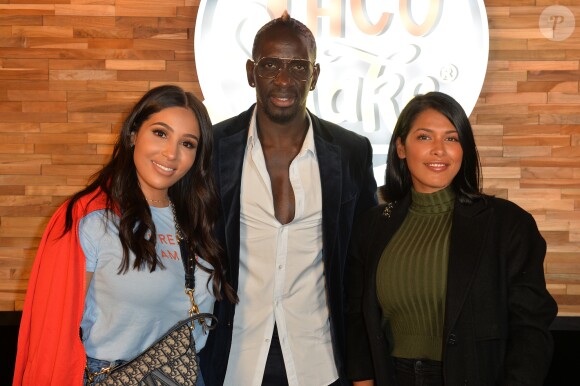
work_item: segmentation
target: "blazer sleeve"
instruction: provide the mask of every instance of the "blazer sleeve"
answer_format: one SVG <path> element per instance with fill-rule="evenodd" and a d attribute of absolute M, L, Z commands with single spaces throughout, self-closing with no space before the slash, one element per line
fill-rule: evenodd
<path fill-rule="evenodd" d="M 540 234 L 533 218 L 530 214 L 522 210 L 522 214 L 515 222 L 515 226 L 508 239 L 508 296 L 509 328 L 508 338 L 504 369 L 503 385 L 517 386 L 541 385 L 548 371 L 553 350 L 553 341 L 549 328 L 557 313 L 557 307 L 556 303 L 547 290 L 544 276 L 543 263 L 546 251 L 546 243 Z"/>
<path fill-rule="evenodd" d="M 370 344 L 363 309 L 363 299 L 366 288 L 370 283 L 365 279 L 367 250 L 365 240 L 365 235 L 370 228 L 364 224 L 368 224 L 368 216 L 362 216 L 355 223 L 346 262 L 345 279 L 346 307 L 345 311 L 346 329 L 346 374 L 348 379 L 352 381 L 374 379 L 374 370 Z"/>

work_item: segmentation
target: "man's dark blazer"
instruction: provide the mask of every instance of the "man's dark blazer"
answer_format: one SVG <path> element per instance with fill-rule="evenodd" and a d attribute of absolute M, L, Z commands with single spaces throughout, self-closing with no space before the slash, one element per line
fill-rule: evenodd
<path fill-rule="evenodd" d="M 557 312 L 557 305 L 546 289 L 543 267 L 546 245 L 531 215 L 509 201 L 491 197 L 486 197 L 471 204 L 462 204 L 456 199 L 452 221 L 443 338 L 443 359 L 445 386 L 542 385 L 550 364 L 553 347 L 553 343 L 549 327 Z M 405 218 L 410 204 L 410 194 L 386 210 L 386 204 L 375 207 L 361 216 L 353 229 L 352 242 L 347 264 L 347 375 L 352 380 L 375 379 L 375 386 L 393 385 L 389 334 L 382 317 L 376 294 L 376 271 L 382 252 Z"/>
<path fill-rule="evenodd" d="M 320 172 L 322 200 L 323 259 L 334 353 L 339 374 L 344 375 L 345 328 L 343 278 L 349 239 L 355 216 L 376 205 L 376 184 L 372 169 L 372 149 L 368 139 L 317 117 L 309 113 L 312 122 L 316 152 Z M 227 255 L 227 278 L 235 290 L 238 286 L 240 235 L 240 193 L 243 161 L 246 148 L 248 132 L 254 105 L 249 110 L 214 126 L 214 170 L 220 198 L 220 218 L 216 227 L 216 233 Z M 218 327 L 211 332 L 206 345 L 202 352 L 202 373 L 207 385 L 223 385 L 231 343 L 235 306 L 224 301 L 216 303 L 214 312 L 219 320 Z"/>

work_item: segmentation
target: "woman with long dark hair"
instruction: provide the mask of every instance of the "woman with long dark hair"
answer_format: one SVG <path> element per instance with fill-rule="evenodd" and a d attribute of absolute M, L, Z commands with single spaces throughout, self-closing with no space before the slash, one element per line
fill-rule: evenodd
<path fill-rule="evenodd" d="M 211 168 L 212 139 L 210 119 L 203 104 L 191 94 L 176 86 L 161 86 L 148 91 L 137 103 L 124 121 L 110 161 L 95 176 L 87 187 L 74 195 L 55 212 L 44 233 L 31 275 L 22 318 L 14 380 L 14 385 L 82 385 L 84 372 L 93 373 L 133 358 L 154 342 L 177 322 L 188 317 L 190 301 L 184 290 L 184 271 L 179 244 L 183 242 L 190 256 L 195 256 L 195 300 L 201 312 L 212 312 L 215 299 L 220 299 L 220 288 L 229 301 L 235 301 L 237 295 L 225 281 L 220 247 L 213 235 L 213 227 L 217 214 L 217 200 Z M 204 347 L 206 337 L 201 327 L 193 330 L 198 351 Z"/>
<path fill-rule="evenodd" d="M 438 91 L 413 98 L 400 114 L 390 142 L 385 183 L 381 190 L 384 203 L 362 215 L 354 229 L 347 265 L 347 373 L 354 385 L 433 386 L 513 385 L 540 386 L 548 370 L 553 345 L 549 327 L 557 312 L 557 305 L 546 289 L 543 267 L 546 245 L 531 215 L 511 202 L 483 194 L 480 187 L 481 176 L 478 155 L 471 125 L 463 109 L 452 97 Z"/>

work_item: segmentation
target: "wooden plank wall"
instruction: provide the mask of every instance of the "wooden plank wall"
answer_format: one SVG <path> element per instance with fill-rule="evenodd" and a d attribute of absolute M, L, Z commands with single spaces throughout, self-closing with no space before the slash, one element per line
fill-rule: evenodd
<path fill-rule="evenodd" d="M 548 287 L 558 302 L 560 316 L 580 316 L 580 96 L 579 91 L 580 69 L 580 4 L 575 0 L 485 0 L 490 30 L 490 54 L 487 74 L 481 95 L 472 116 L 483 166 L 484 186 L 487 191 L 515 202 L 533 214 L 548 246 L 545 268 Z M 555 4 L 564 5 L 574 13 L 576 26 L 571 36 L 563 41 L 548 40 L 539 30 L 539 21 L 542 11 Z"/>
<path fill-rule="evenodd" d="M 178 84 L 202 97 L 196 76 L 193 51 L 194 26 L 199 0 L 0 0 L 0 310 L 21 310 L 28 278 L 40 236 L 51 214 L 68 196 L 81 188 L 109 157 L 123 116 L 145 91 L 160 84 L 171 83 Z"/>
<path fill-rule="evenodd" d="M 40 236 L 51 214 L 68 195 L 80 189 L 109 156 L 121 119 L 138 97 L 152 87 L 166 83 L 178 84 L 202 97 L 196 73 L 193 52 L 194 26 L 199 0 L 0 0 L 0 311 L 21 310 L 28 278 Z M 576 0 L 486 0 L 490 31 L 490 57 L 487 76 L 477 105 L 471 117 L 482 157 L 485 191 L 513 200 L 533 214 L 548 244 L 546 272 L 550 290 L 558 300 L 561 315 L 580 315 L 580 7 L 575 5 Z M 554 3 L 565 5 L 575 13 L 577 26 L 571 37 L 563 41 L 550 41 L 540 33 L 538 23 L 541 12 Z"/>

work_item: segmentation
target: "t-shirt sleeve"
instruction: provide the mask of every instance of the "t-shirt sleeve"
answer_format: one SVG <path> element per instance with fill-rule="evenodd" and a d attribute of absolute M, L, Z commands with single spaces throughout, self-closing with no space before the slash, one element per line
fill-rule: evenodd
<path fill-rule="evenodd" d="M 100 240 L 102 240 L 106 232 L 106 227 L 105 210 L 101 210 L 93 212 L 82 218 L 79 224 L 79 238 L 81 246 L 86 258 L 86 271 L 91 272 L 95 272 L 97 265 Z"/>

